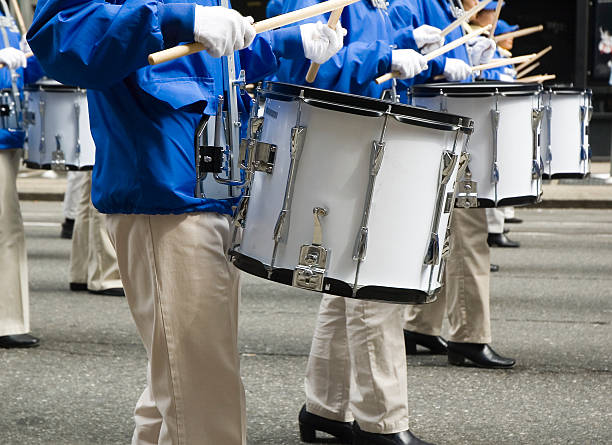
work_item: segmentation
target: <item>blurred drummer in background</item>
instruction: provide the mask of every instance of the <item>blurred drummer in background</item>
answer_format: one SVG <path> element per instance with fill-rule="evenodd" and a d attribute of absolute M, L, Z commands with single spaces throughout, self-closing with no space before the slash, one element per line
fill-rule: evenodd
<path fill-rule="evenodd" d="M 3 96 L 3 105 L 8 108 L 2 111 L 0 135 L 0 281 L 2 288 L 0 295 L 0 348 L 24 348 L 38 346 L 39 340 L 30 334 L 28 271 L 24 229 L 16 184 L 17 175 L 21 161 L 25 135 L 20 104 L 22 103 L 24 83 L 32 83 L 42 76 L 42 72 L 32 57 L 27 61 L 25 53 L 29 51 L 27 43 L 21 38 L 13 18 L 0 12 L 0 86 Z"/>
<path fill-rule="evenodd" d="M 39 0 L 28 39 L 48 74 L 61 82 L 87 88 L 92 135 L 97 146 L 92 182 L 92 202 L 100 212 L 107 214 L 106 223 L 116 252 L 126 297 L 148 356 L 147 385 L 136 406 L 133 444 L 197 444 L 246 445 L 246 416 L 237 340 L 238 330 L 239 272 L 225 258 L 230 242 L 232 212 L 240 197 L 209 199 L 196 194 L 197 174 L 194 144 L 195 128 L 216 114 L 219 98 L 227 81 L 220 57 L 236 55 L 237 70 L 245 69 L 248 83 L 275 72 L 280 57 L 312 57 L 322 64 L 342 46 L 343 28 L 334 30 L 313 24 L 301 28 L 295 26 L 256 35 L 252 20 L 211 0 L 183 3 L 149 0 L 117 2 Z M 183 42 L 201 42 L 208 50 L 156 66 L 148 66 L 147 55 Z M 243 113 L 245 129 L 251 99 L 241 94 L 236 105 Z"/>

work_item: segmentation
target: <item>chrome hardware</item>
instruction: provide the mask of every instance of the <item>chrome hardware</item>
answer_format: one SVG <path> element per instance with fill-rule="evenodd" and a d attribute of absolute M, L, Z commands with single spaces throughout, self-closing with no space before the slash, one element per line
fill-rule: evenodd
<path fill-rule="evenodd" d="M 77 159 L 79 158 L 80 153 L 81 149 L 80 134 L 80 104 L 78 103 L 74 103 L 75 116 L 76 132 L 76 140 L 75 151 Z"/>
<path fill-rule="evenodd" d="M 253 158 L 252 165 L 254 170 L 264 172 L 270 175 L 273 171 L 274 164 L 277 147 L 276 145 L 258 141 L 255 144 L 253 151 Z"/>
<path fill-rule="evenodd" d="M 477 182 L 472 181 L 472 175 L 469 166 L 469 161 L 470 155 L 466 152 L 462 152 L 460 156 L 458 172 L 457 178 L 461 178 L 457 183 L 456 201 L 455 206 L 461 208 L 473 208 L 478 206 L 477 193 Z"/>
<path fill-rule="evenodd" d="M 26 111 L 24 114 L 24 123 L 27 125 L 34 125 L 36 122 L 36 115 L 34 112 L 30 111 Z"/>
<path fill-rule="evenodd" d="M 306 133 L 306 127 L 298 126 L 292 128 L 291 132 L 290 153 L 290 163 L 286 188 L 284 197 L 283 206 L 278 216 L 274 231 L 274 241 L 277 243 L 283 240 L 288 230 L 289 224 L 287 218 L 290 211 L 298 165 L 304 145 Z"/>
<path fill-rule="evenodd" d="M 547 153 L 545 162 L 548 166 L 549 170 L 549 175 L 553 174 L 552 173 L 551 165 L 553 157 L 552 150 L 552 107 L 549 105 L 544 108 L 547 118 L 546 133 L 547 131 Z"/>
<path fill-rule="evenodd" d="M 543 114 L 543 109 L 533 109 L 532 112 L 532 179 L 537 180 L 541 178 L 542 174 L 540 162 L 538 155 L 538 149 L 539 145 L 538 136 L 538 131 Z"/>
<path fill-rule="evenodd" d="M 66 166 L 65 157 L 63 152 L 61 148 L 61 139 L 63 138 L 58 133 L 55 137 L 56 141 L 56 150 L 52 154 L 51 166 L 52 170 L 61 171 L 67 170 Z"/>
<path fill-rule="evenodd" d="M 243 196 L 240 201 L 237 209 L 235 213 L 234 212 L 233 223 L 235 227 L 243 227 L 246 220 L 246 218 L 250 196 Z"/>
<path fill-rule="evenodd" d="M 40 123 L 41 132 L 40 137 L 39 152 L 45 152 L 45 116 L 46 104 L 44 100 L 40 100 L 39 104 L 39 108 L 41 124 Z"/>
<path fill-rule="evenodd" d="M 292 283 L 294 287 L 317 291 L 322 291 L 324 282 L 328 256 L 328 249 L 322 248 L 322 230 L 320 217 L 325 216 L 329 213 L 325 208 L 315 207 L 313 210 L 314 223 L 313 240 L 312 244 L 301 245 L 298 263 L 294 271 Z"/>
<path fill-rule="evenodd" d="M 491 111 L 493 139 L 493 164 L 491 178 L 491 183 L 497 184 L 499 180 L 498 157 L 498 135 L 500 115 L 501 113 L 496 109 Z M 496 196 L 497 192 L 496 190 Z M 497 195 L 496 199 L 497 200 Z"/>

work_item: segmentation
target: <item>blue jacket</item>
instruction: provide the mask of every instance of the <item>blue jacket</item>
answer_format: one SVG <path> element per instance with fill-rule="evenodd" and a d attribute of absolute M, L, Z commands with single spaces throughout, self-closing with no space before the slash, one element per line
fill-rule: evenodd
<path fill-rule="evenodd" d="M 345 7 L 341 17 L 341 24 L 348 32 L 344 40 L 344 47 L 335 55 L 321 66 L 314 84 L 306 84 L 305 77 L 311 62 L 303 58 L 291 60 L 281 59 L 280 67 L 272 79 L 295 84 L 305 84 L 313 87 L 379 98 L 383 90 L 389 87 L 389 83 L 377 86 L 373 79 L 390 71 L 393 36 L 393 29 L 387 12 L 372 5 L 369 0 L 363 0 Z M 318 0 L 288 0 L 283 3 L 283 12 L 286 12 L 320 3 Z M 329 13 L 306 20 L 300 23 L 320 21 L 326 23 L 329 17 Z"/>
<path fill-rule="evenodd" d="M 103 213 L 176 214 L 200 211 L 209 211 L 230 214 L 238 199 L 214 200 L 194 197 L 196 181 L 194 133 L 202 114 L 215 115 L 217 96 L 223 93 L 221 59 L 216 59 L 203 52 L 155 66 L 148 66 L 147 59 L 148 54 L 192 40 L 196 3 L 203 6 L 217 6 L 216 0 L 199 0 L 189 3 L 179 0 L 46 0 L 39 0 L 32 25 L 28 33 L 28 41 L 48 74 L 61 82 L 87 88 L 92 134 L 96 144 L 96 163 L 93 170 L 92 199 L 97 209 Z M 259 80 L 275 71 L 278 56 L 303 53 L 299 31 L 294 27 L 260 34 L 249 48 L 240 52 L 240 60 L 247 73 L 247 82 Z M 238 105 L 244 112 L 249 108 L 248 98 Z"/>
<path fill-rule="evenodd" d="M 23 98 L 23 84 L 33 83 L 43 76 L 40 67 L 34 57 L 28 58 L 28 64 L 26 69 L 20 68 L 15 71 L 19 75 L 16 79 L 16 84 L 22 99 Z M 8 129 L 0 128 L 0 150 L 4 149 L 19 148 L 23 147 L 25 136 L 25 131 L 18 129 Z M 5 67 L 0 69 L 0 90 L 10 90 L 12 87 L 10 70 Z M 7 35 L 9 40 L 10 46 L 19 49 L 20 47 L 20 35 L 16 29 L 7 29 Z M 5 47 L 4 40 L 0 33 L 0 49 Z M 0 11 L 0 16 L 4 15 Z"/>
<path fill-rule="evenodd" d="M 425 24 L 443 29 L 455 20 L 449 0 L 390 0 L 389 14 L 394 27 L 397 31 L 396 42 L 400 48 L 412 48 L 416 46 L 412 32 L 406 32 Z M 416 76 L 413 83 L 425 83 L 435 76 L 443 73 L 447 57 L 460 59 L 470 64 L 469 58 L 464 44 L 441 56 L 436 58 L 429 62 L 429 69 Z M 463 36 L 463 30 L 459 27 L 449 33 L 445 38 L 446 44 Z"/>

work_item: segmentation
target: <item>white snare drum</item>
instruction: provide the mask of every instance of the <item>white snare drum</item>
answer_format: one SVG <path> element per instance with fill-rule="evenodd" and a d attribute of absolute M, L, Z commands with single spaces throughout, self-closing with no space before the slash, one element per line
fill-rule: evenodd
<path fill-rule="evenodd" d="M 95 145 L 90 130 L 89 118 L 86 91 L 82 89 L 63 85 L 53 80 L 46 80 L 26 88 L 28 94 L 26 120 L 28 124 L 27 135 L 27 148 L 25 158 L 25 162 L 28 167 L 37 169 L 82 170 L 87 170 L 93 167 L 95 160 Z"/>
<path fill-rule="evenodd" d="M 258 100 L 265 101 L 263 117 L 251 119 L 246 164 L 252 176 L 250 189 L 242 200 L 235 219 L 244 227 L 241 243 L 233 247 L 230 255 L 236 266 L 249 273 L 288 285 L 345 297 L 413 304 L 433 301 L 440 286 L 443 259 L 448 249 L 448 226 L 454 199 L 454 188 L 458 171 L 466 166 L 467 158 L 460 154 L 472 129 L 471 119 L 363 97 L 268 81 L 258 95 Z"/>
<path fill-rule="evenodd" d="M 474 119 L 475 129 L 468 146 L 470 157 L 468 175 L 460 184 L 458 205 L 468 207 L 477 204 L 482 207 L 509 206 L 530 204 L 538 201 L 541 194 L 541 169 L 540 146 L 538 139 L 541 118 L 540 101 L 541 86 L 536 84 L 520 84 L 496 82 L 448 83 L 417 85 L 412 88 L 412 100 L 415 105 L 423 106 L 429 109 L 468 115 Z"/>
<path fill-rule="evenodd" d="M 590 161 L 591 157 L 588 139 L 588 126 L 592 110 L 591 101 L 591 91 L 574 88 L 557 86 L 544 89 L 543 100 L 544 112 L 542 122 L 541 138 L 542 156 L 544 166 L 543 171 L 544 178 L 585 178 L 590 172 Z"/>

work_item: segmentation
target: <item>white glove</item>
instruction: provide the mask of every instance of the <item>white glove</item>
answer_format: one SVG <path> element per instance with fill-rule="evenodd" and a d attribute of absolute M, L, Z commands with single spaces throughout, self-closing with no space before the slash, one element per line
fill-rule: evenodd
<path fill-rule="evenodd" d="M 194 40 L 204 45 L 208 53 L 213 57 L 229 56 L 233 51 L 242 49 L 248 46 L 253 40 L 256 33 L 255 29 L 252 25 L 254 21 L 252 17 L 243 17 L 241 14 L 234 10 L 218 6 L 207 7 L 196 5 L 194 27 Z"/>
<path fill-rule="evenodd" d="M 305 57 L 319 64 L 323 64 L 339 51 L 343 46 L 343 39 L 347 32 L 338 22 L 334 31 L 328 26 L 319 21 L 316 23 L 309 23 L 300 25 L 300 30 Z"/>
<path fill-rule="evenodd" d="M 491 39 L 484 37 L 480 36 L 470 40 L 466 46 L 471 62 L 475 65 L 483 64 L 487 63 L 491 60 L 494 55 L 497 44 Z"/>
<path fill-rule="evenodd" d="M 0 64 L 4 65 L 10 69 L 16 69 L 22 67 L 26 67 L 27 63 L 26 58 L 24 53 L 18 49 L 11 47 L 0 49 Z"/>
<path fill-rule="evenodd" d="M 515 82 L 515 78 L 510 75 L 506 74 L 500 74 L 499 76 L 499 80 L 505 82 Z"/>
<path fill-rule="evenodd" d="M 460 59 L 452 58 L 447 58 L 445 63 L 444 72 L 443 74 L 447 80 L 454 81 L 460 81 L 468 78 L 472 72 L 470 66 Z"/>
<path fill-rule="evenodd" d="M 441 30 L 435 27 L 427 25 L 423 25 L 413 30 L 413 37 L 418 47 L 422 54 L 426 54 L 444 45 L 444 37 L 441 36 Z"/>
<path fill-rule="evenodd" d="M 414 77 L 427 68 L 427 62 L 424 56 L 417 52 L 411 49 L 392 50 L 392 64 L 391 68 L 393 72 L 399 72 L 398 79 L 406 79 Z"/>

